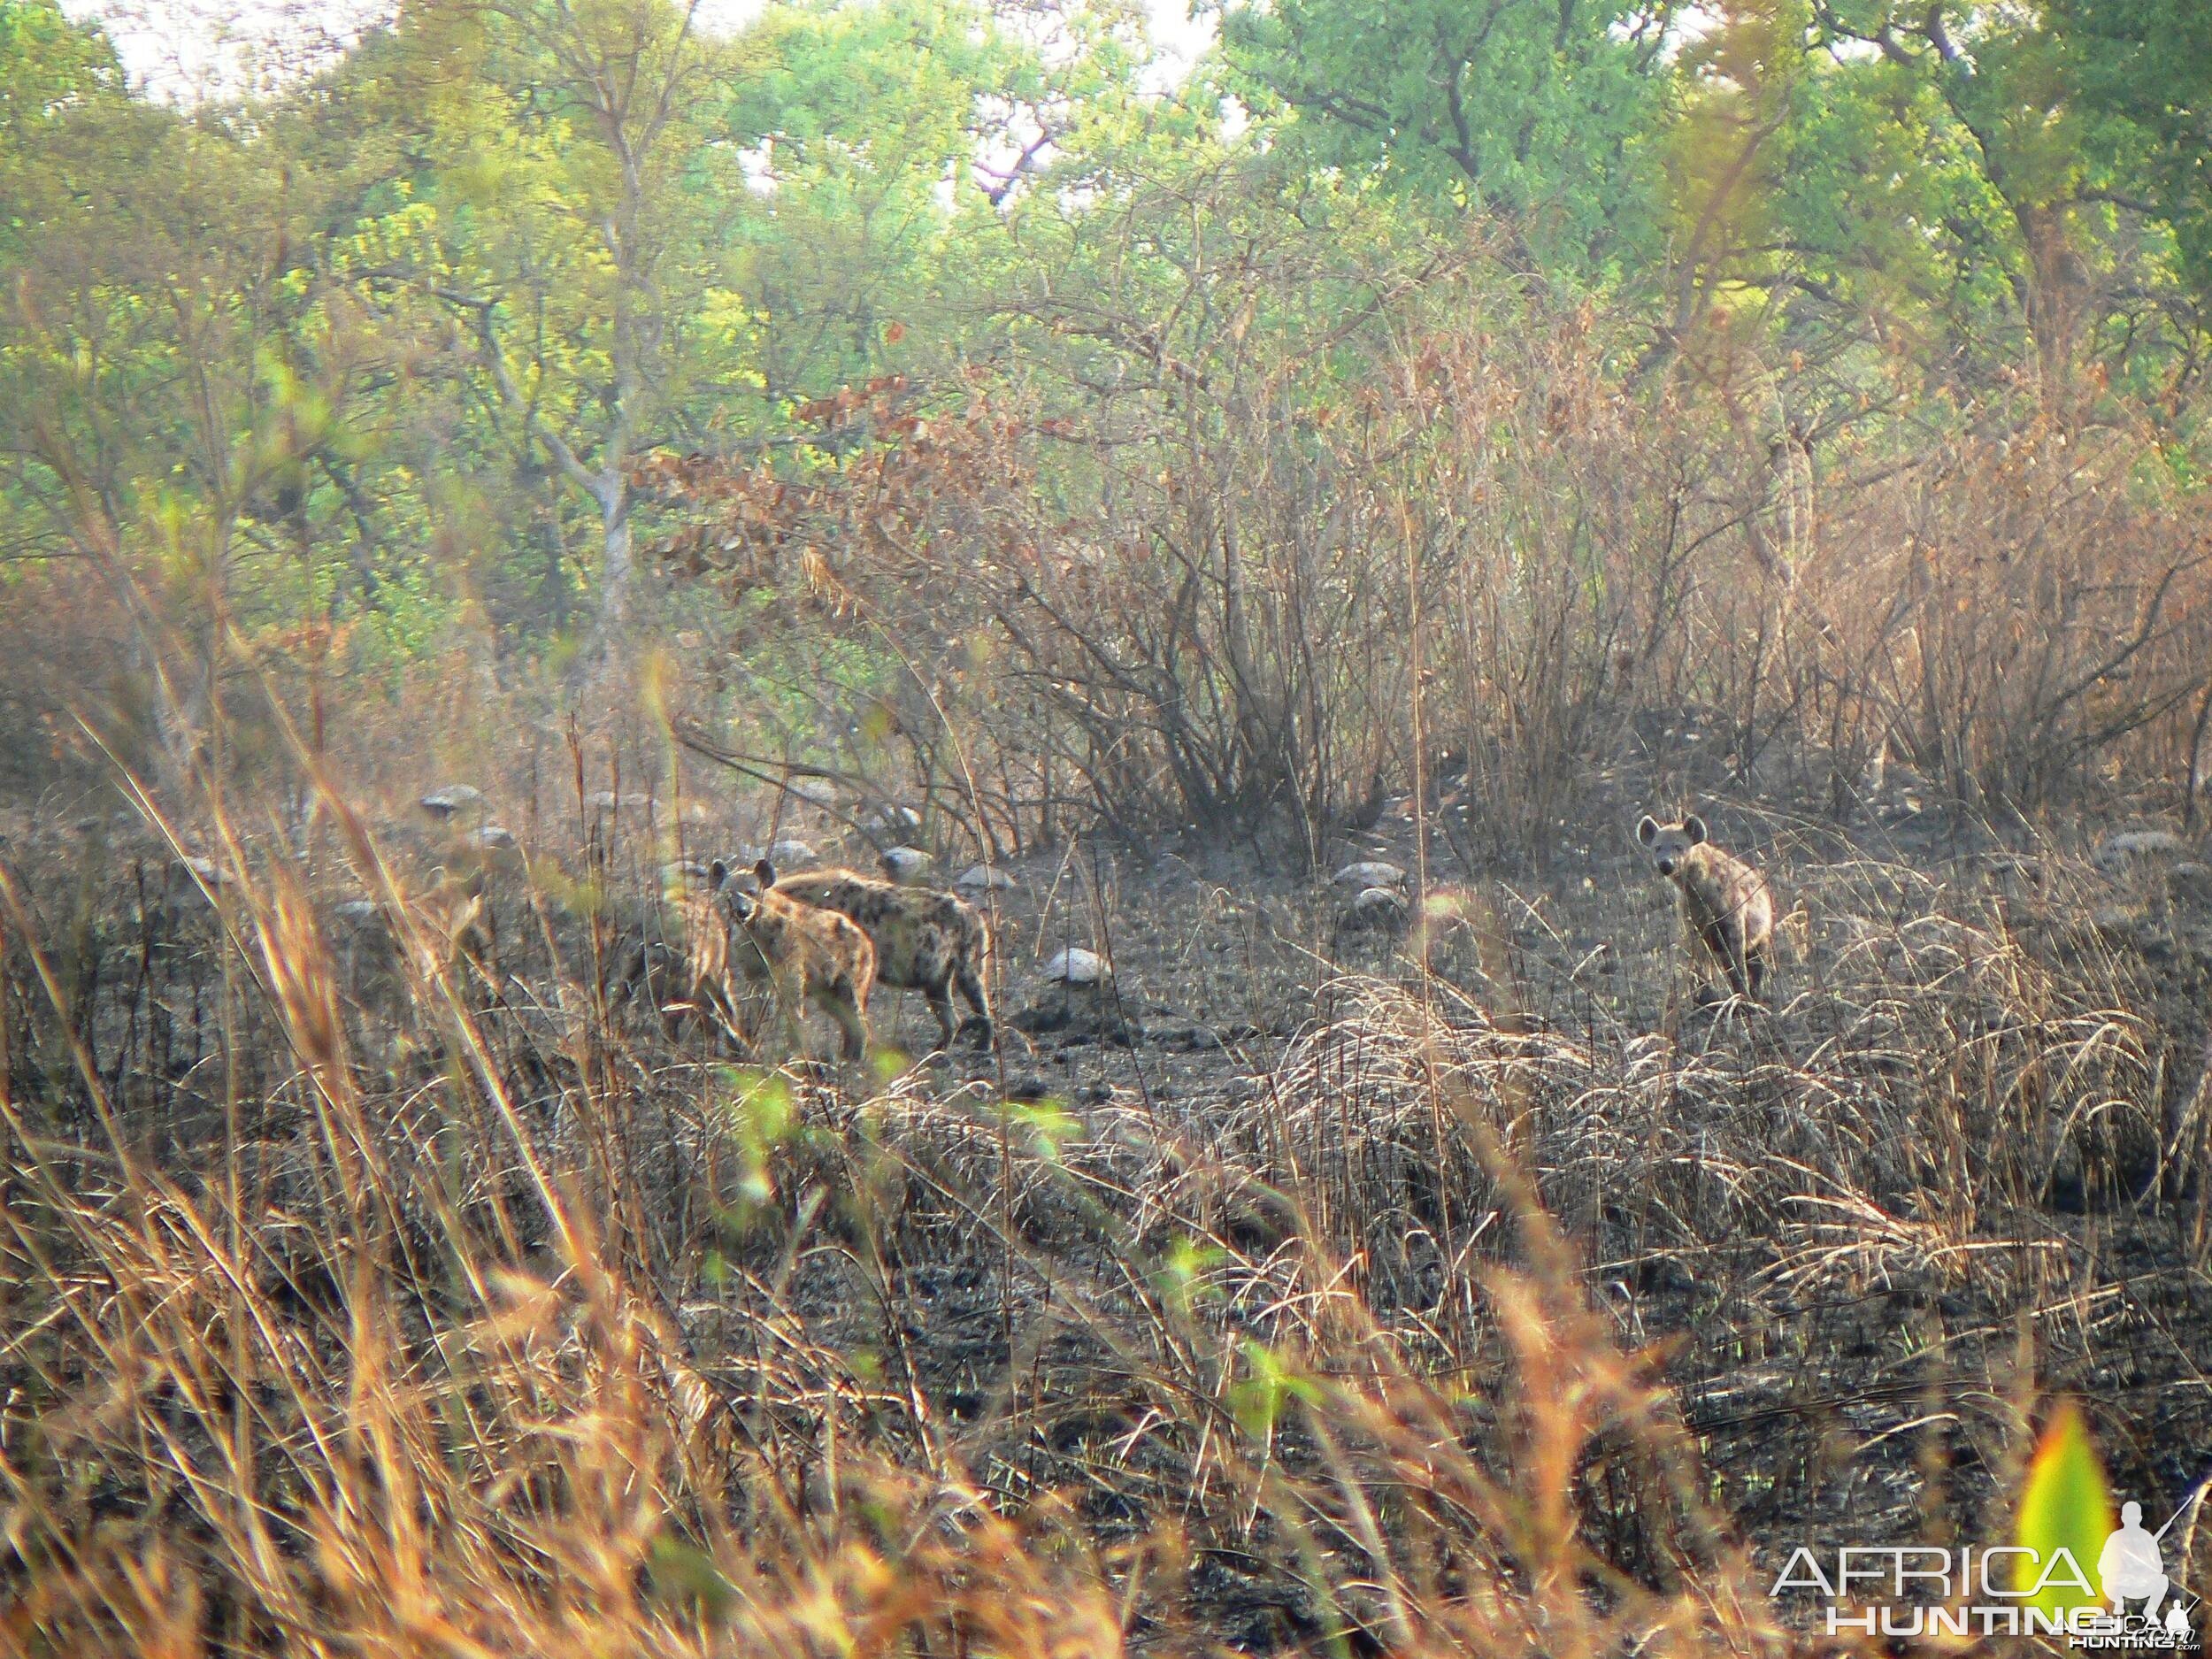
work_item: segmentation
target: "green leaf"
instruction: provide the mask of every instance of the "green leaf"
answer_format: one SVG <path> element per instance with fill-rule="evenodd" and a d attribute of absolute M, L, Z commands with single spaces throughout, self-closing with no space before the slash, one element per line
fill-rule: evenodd
<path fill-rule="evenodd" d="M 2063 1402 L 2046 1426 L 2029 1468 L 2019 1506 L 2016 1542 L 2036 1554 L 2016 1558 L 2016 1588 L 2034 1591 L 2031 1604 L 2049 1613 L 2062 1613 L 2077 1606 L 2100 1604 L 2093 1579 L 2101 1551 L 2113 1527 L 2109 1491 L 2101 1464 L 2078 1407 Z"/>
<path fill-rule="evenodd" d="M 658 1594 L 672 1599 L 681 1597 L 694 1600 L 712 1617 L 726 1617 L 738 1602 L 738 1591 L 708 1555 L 681 1540 L 665 1535 L 653 1540 L 649 1563 L 653 1587 Z"/>
<path fill-rule="evenodd" d="M 1272 1433 L 1286 1406 L 1294 1400 L 1314 1407 L 1322 1402 L 1322 1392 L 1311 1379 L 1294 1370 L 1290 1362 L 1263 1344 L 1247 1338 L 1241 1347 L 1249 1374 L 1231 1386 L 1228 1402 L 1233 1417 L 1247 1433 L 1262 1440 Z"/>

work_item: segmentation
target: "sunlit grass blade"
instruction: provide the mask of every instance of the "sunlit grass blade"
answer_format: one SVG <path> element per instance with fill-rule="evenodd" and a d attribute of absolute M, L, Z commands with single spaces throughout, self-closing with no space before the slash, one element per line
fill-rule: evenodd
<path fill-rule="evenodd" d="M 2084 1419 L 2075 1403 L 2067 1401 L 2055 1412 L 2039 1440 L 2022 1493 L 2015 1541 L 2035 1555 L 2017 1557 L 2016 1588 L 2035 1591 L 2031 1605 L 2056 1614 L 2098 1601 L 2093 1576 L 2104 1542 L 2112 1529 L 2112 1508 L 2105 1474 Z"/>

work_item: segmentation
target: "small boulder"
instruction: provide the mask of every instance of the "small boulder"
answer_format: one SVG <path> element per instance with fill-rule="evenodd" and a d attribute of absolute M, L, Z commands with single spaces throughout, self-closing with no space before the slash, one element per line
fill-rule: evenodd
<path fill-rule="evenodd" d="M 905 805 L 892 805 L 870 815 L 864 821 L 864 826 L 875 840 L 910 842 L 922 833 L 922 819 L 918 812 Z"/>
<path fill-rule="evenodd" d="M 2179 835 L 2165 829 L 2119 831 L 2104 836 L 2093 853 L 2094 863 L 2108 872 L 2116 872 L 2137 861 L 2165 857 L 2185 857 L 2191 850 L 2189 843 Z"/>
<path fill-rule="evenodd" d="M 1408 874 L 1402 867 L 1384 861 L 1373 860 L 1352 864 L 1337 872 L 1332 879 L 1332 885 L 1363 890 L 1373 888 L 1389 888 L 1402 889 L 1408 885 Z"/>
<path fill-rule="evenodd" d="M 1029 1005 L 1014 1015 L 1009 1023 L 1016 1029 L 1033 1035 L 1056 1034 L 1070 1041 L 1135 1042 L 1144 1033 L 1117 992 L 1110 966 L 1099 954 L 1082 948 L 1070 948 L 1056 955 L 1041 968 L 1042 984 Z"/>
<path fill-rule="evenodd" d="M 768 847 L 764 855 L 778 870 L 808 868 L 820 863 L 820 856 L 815 848 L 803 841 L 787 838 L 776 841 Z"/>
<path fill-rule="evenodd" d="M 1403 926 L 1409 917 L 1409 906 L 1405 895 L 1398 889 L 1379 886 L 1363 887 L 1343 916 L 1341 924 L 1348 931 L 1393 931 Z"/>
<path fill-rule="evenodd" d="M 1096 986 L 1111 979 L 1111 967 L 1103 957 L 1087 949 L 1071 946 L 1046 962 L 1040 972 L 1046 982 L 1077 986 Z"/>
<path fill-rule="evenodd" d="M 467 784 L 449 784 L 422 796 L 419 803 L 422 810 L 434 818 L 442 822 L 481 806 L 484 798 L 481 790 Z"/>
<path fill-rule="evenodd" d="M 470 839 L 472 844 L 486 850 L 513 850 L 518 844 L 513 833 L 503 826 L 494 823 L 485 825 L 477 830 Z"/>
<path fill-rule="evenodd" d="M 927 851 L 907 845 L 891 847 L 881 855 L 879 864 L 889 879 L 901 884 L 910 884 L 919 881 L 934 861 Z"/>
<path fill-rule="evenodd" d="M 1002 892 L 1014 890 L 1017 885 L 1013 878 L 1002 869 L 984 864 L 976 864 L 963 872 L 955 880 L 955 887 L 964 891 L 985 892 Z"/>

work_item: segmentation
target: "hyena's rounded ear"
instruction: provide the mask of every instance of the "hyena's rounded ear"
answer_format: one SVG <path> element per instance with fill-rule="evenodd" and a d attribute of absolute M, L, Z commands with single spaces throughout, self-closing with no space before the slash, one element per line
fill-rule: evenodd
<path fill-rule="evenodd" d="M 729 874 L 728 867 L 724 860 L 716 857 L 710 864 L 708 874 L 710 891 L 718 891 L 727 881 Z"/>
<path fill-rule="evenodd" d="M 772 887 L 776 879 L 776 872 L 771 861 L 763 856 L 755 865 L 755 873 L 760 887 L 764 891 Z"/>
<path fill-rule="evenodd" d="M 1653 817 L 1646 814 L 1637 824 L 1635 833 L 1637 841 L 1641 844 L 1648 846 L 1655 841 L 1660 827 Z"/>
<path fill-rule="evenodd" d="M 1683 820 L 1683 829 L 1693 845 L 1705 842 L 1708 838 L 1707 827 L 1701 816 L 1691 814 Z"/>

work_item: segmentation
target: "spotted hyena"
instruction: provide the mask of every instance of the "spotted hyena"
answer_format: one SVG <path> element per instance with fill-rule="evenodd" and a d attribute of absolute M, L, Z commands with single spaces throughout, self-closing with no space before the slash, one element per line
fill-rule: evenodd
<path fill-rule="evenodd" d="M 884 985 L 923 991 L 939 1023 L 941 1045 L 949 1048 L 958 1033 L 950 992 L 956 986 L 974 1013 L 971 1023 L 982 1047 L 992 1041 L 993 1021 L 985 987 L 991 947 L 988 926 L 980 911 L 955 895 L 839 868 L 780 875 L 764 859 L 755 871 L 764 889 L 849 918 L 874 943 L 877 981 Z"/>
<path fill-rule="evenodd" d="M 709 872 L 704 867 L 681 872 L 678 887 L 667 895 L 667 910 L 677 924 L 672 939 L 645 929 L 631 944 L 618 979 L 622 994 L 646 999 L 659 1014 L 664 1032 L 673 1041 L 692 1023 L 711 1034 L 719 1032 L 734 1036 L 739 1027 L 732 990 L 729 922 L 717 893 L 708 886 Z"/>
<path fill-rule="evenodd" d="M 1635 834 L 1662 875 L 1678 888 L 1681 913 L 1694 960 L 1703 980 L 1707 964 L 1717 965 L 1736 994 L 1758 998 L 1771 956 L 1774 915 L 1772 897 L 1762 876 L 1750 865 L 1710 843 L 1704 820 L 1693 813 L 1678 824 L 1663 825 L 1647 815 L 1639 822 Z"/>
<path fill-rule="evenodd" d="M 745 892 L 718 861 L 710 871 L 710 884 L 726 926 L 726 997 L 734 1002 L 730 974 L 772 986 L 795 1048 L 798 1044 L 798 1013 L 803 997 L 829 1016 L 842 1031 L 846 1056 L 858 1059 L 865 1051 L 868 1038 L 866 1010 L 870 988 L 878 973 L 877 954 L 867 933 L 836 910 L 818 908 L 779 892 L 764 869 L 758 893 Z"/>

